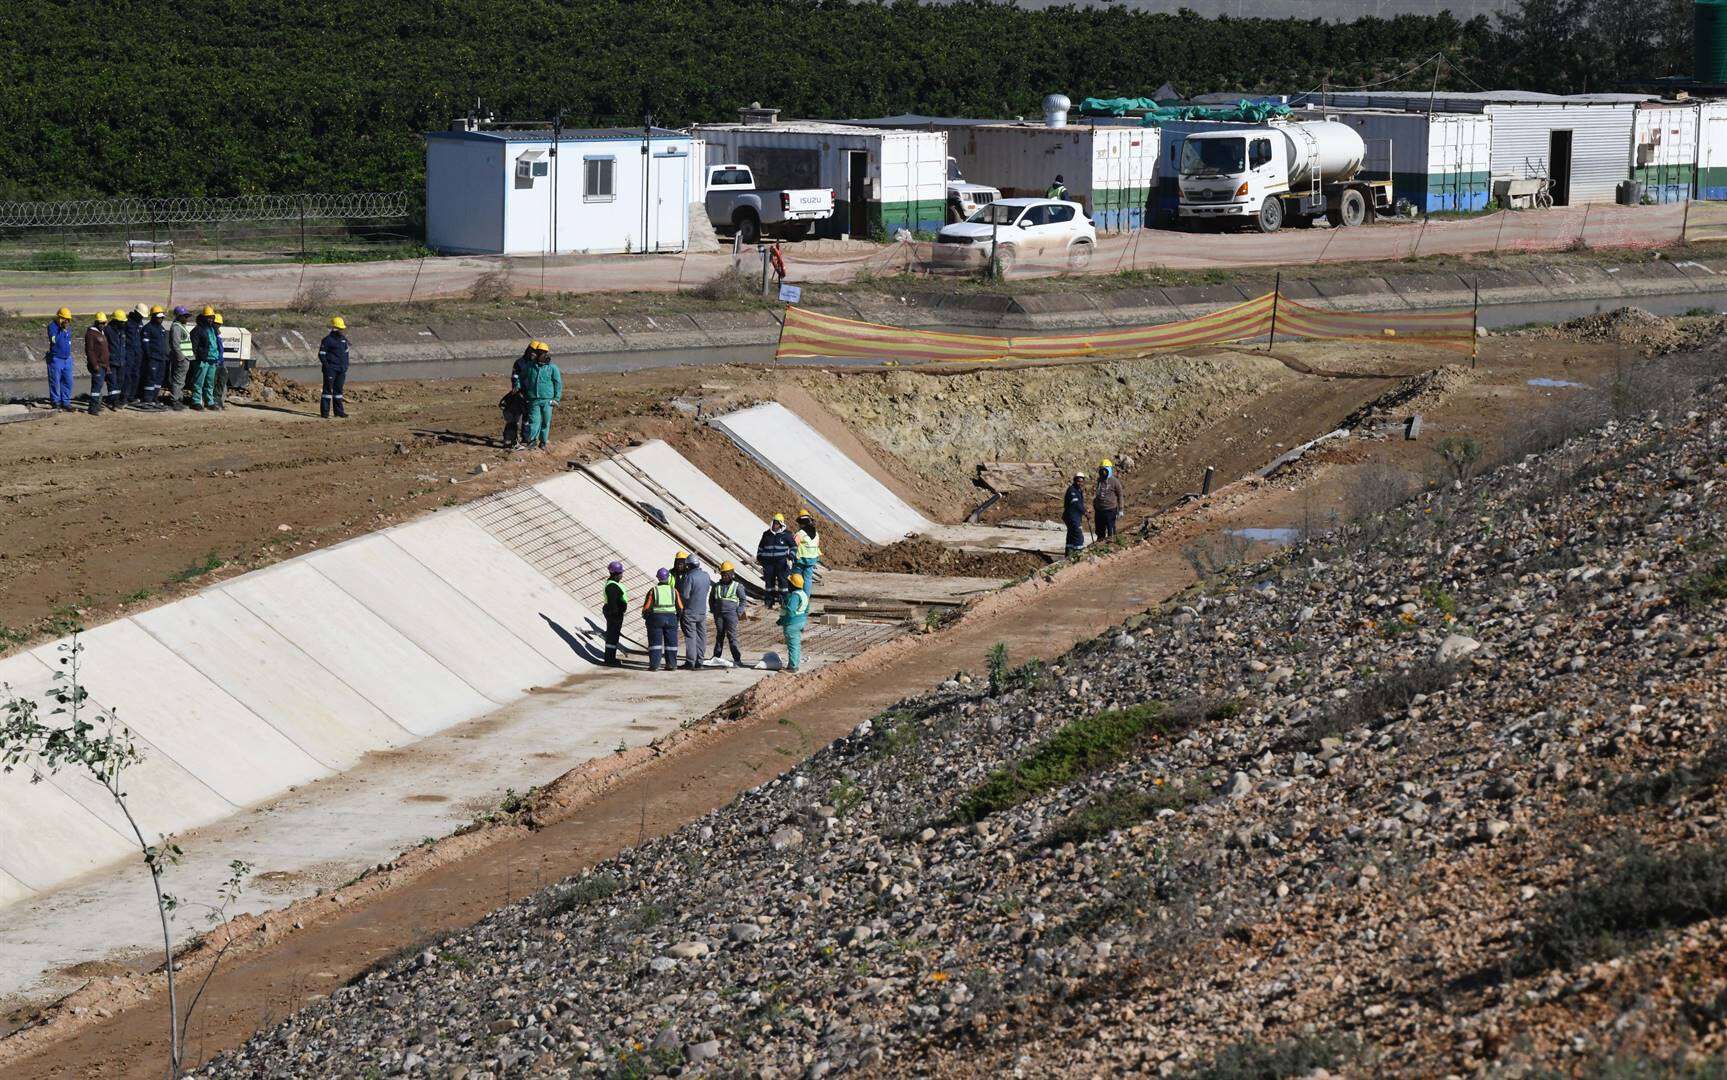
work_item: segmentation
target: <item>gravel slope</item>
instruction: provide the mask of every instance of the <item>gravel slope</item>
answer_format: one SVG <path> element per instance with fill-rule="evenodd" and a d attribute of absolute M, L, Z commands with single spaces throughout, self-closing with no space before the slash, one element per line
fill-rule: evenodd
<path fill-rule="evenodd" d="M 400 959 L 205 1067 L 218 1076 L 821 1075 L 872 1073 L 1267 1076 L 1346 1075 L 1693 1075 L 1682 1060 L 1727 1068 L 1727 675 L 1727 390 L 1695 393 L 1667 420 L 1626 419 L 1240 572 L 1084 645 L 1048 669 L 1012 669 L 996 692 L 975 672 L 901 705 L 719 812 Z"/>

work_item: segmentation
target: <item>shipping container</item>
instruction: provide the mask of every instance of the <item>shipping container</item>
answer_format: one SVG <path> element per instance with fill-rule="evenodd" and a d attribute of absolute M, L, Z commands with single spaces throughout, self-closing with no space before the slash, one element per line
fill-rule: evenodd
<path fill-rule="evenodd" d="M 1364 172 L 1369 178 L 1392 178 L 1394 200 L 1405 201 L 1422 213 L 1485 211 L 1492 197 L 1491 168 L 1492 121 L 1484 114 L 1432 114 L 1374 110 L 1355 111 L 1315 110 L 1316 114 L 1334 118 L 1358 130 L 1365 145 Z"/>
<path fill-rule="evenodd" d="M 1549 178 L 1555 205 L 1615 201 L 1620 184 L 1630 176 L 1629 148 L 1637 105 L 1652 100 L 1648 95 L 1618 94 L 1554 95 L 1523 91 L 1430 94 L 1377 92 L 1325 93 L 1309 103 L 1323 109 L 1390 109 L 1418 113 L 1478 113 L 1490 117 L 1493 179 Z"/>
<path fill-rule="evenodd" d="M 1707 101 L 1699 104 L 1697 125 L 1698 141 L 1696 156 L 1697 164 L 1696 197 L 1705 200 L 1727 200 L 1727 101 Z"/>
<path fill-rule="evenodd" d="M 1635 116 L 1631 154 L 1631 178 L 1640 184 L 1640 201 L 1654 203 L 1682 202 L 1690 198 L 1696 183 L 1699 106 L 1695 103 L 1660 102 L 1640 105 Z"/>
<path fill-rule="evenodd" d="M 815 224 L 818 236 L 889 240 L 900 230 L 932 232 L 946 222 L 947 136 L 940 131 L 874 129 L 833 122 L 763 119 L 754 122 L 696 125 L 693 133 L 706 143 L 708 164 L 741 163 L 750 166 L 760 188 L 827 188 L 835 191 L 835 216 Z M 771 110 L 751 111 L 758 116 Z"/>
<path fill-rule="evenodd" d="M 968 126 L 949 129 L 949 149 L 966 179 L 998 188 L 1005 197 L 1042 197 L 1058 175 L 1062 177 L 1070 199 L 1081 204 L 1100 231 L 1127 231 L 1142 227 L 1156 175 L 1157 139 L 1155 128 L 1025 123 Z"/>

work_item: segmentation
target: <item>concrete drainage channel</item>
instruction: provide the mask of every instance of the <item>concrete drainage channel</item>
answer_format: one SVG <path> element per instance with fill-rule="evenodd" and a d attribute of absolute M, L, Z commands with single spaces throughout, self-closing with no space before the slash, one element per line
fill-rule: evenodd
<path fill-rule="evenodd" d="M 670 446 L 656 440 L 566 473 L 222 582 L 192 596 L 92 629 L 80 637 L 82 669 L 93 707 L 116 709 L 145 754 L 128 787 L 148 830 L 186 835 L 188 859 L 175 869 L 175 892 L 212 895 L 230 859 L 244 859 L 262 872 L 247 907 L 281 908 L 494 808 L 503 789 L 550 781 L 573 767 L 655 739 L 714 709 L 779 666 L 780 636 L 770 617 L 745 623 L 745 667 L 688 675 L 646 675 L 639 643 L 625 637 L 634 670 L 600 667 L 603 623 L 594 605 L 607 562 L 621 558 L 635 599 L 679 548 L 699 553 L 710 567 L 749 556 L 766 524 Z M 0 917 L 8 938 L 0 999 L 39 999 L 68 989 L 58 972 L 148 945 L 157 928 L 136 900 L 148 887 L 117 811 L 94 786 L 67 772 L 34 784 L 18 773 L 0 777 Z M 833 571 L 820 579 L 804 648 L 816 668 L 905 635 L 927 615 L 1001 587 L 1003 580 Z M 892 540 L 870 516 L 878 498 L 909 531 L 940 529 L 884 489 L 860 500 L 858 466 L 814 430 L 773 404 L 733 425 L 751 434 L 746 449 L 851 530 Z M 0 680 L 22 696 L 46 701 L 68 642 L 61 640 L 0 660 Z M 947 527 L 975 544 L 999 544 L 1001 528 Z M 1052 533 L 1017 529 L 1027 550 L 1049 545 Z M 762 434 L 776 426 L 792 433 L 769 442 Z"/>

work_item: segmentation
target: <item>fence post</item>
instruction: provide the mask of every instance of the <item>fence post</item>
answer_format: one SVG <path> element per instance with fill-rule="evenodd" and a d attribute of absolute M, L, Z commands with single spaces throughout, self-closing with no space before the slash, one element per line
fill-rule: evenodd
<path fill-rule="evenodd" d="M 1281 287 L 1281 271 L 1278 271 L 1275 277 L 1270 329 L 1268 337 L 1268 352 L 1273 348 L 1275 341 L 1275 335 Z"/>
<path fill-rule="evenodd" d="M 1475 369 L 1477 363 L 1479 335 L 1479 278 L 1477 274 L 1473 280 L 1472 326 L 1471 339 L 1472 346 L 1471 363 L 1471 370 Z"/>
<path fill-rule="evenodd" d="M 304 196 L 299 201 L 299 238 L 300 256 L 303 264 L 306 260 L 306 206 Z"/>

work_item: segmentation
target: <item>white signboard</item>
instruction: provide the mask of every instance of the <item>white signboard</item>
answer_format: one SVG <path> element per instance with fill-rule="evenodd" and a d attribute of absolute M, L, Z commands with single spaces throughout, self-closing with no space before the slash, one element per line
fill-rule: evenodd
<path fill-rule="evenodd" d="M 779 287 L 779 300 L 789 304 L 798 304 L 801 299 L 801 287 L 782 283 Z"/>

